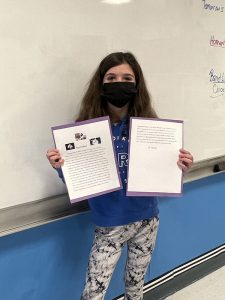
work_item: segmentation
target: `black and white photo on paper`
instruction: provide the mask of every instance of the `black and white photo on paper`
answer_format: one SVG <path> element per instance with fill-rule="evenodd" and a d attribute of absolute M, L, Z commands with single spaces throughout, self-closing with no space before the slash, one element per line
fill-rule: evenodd
<path fill-rule="evenodd" d="M 90 139 L 90 145 L 102 144 L 101 143 L 101 138 L 99 137 L 94 138 Z"/>
<path fill-rule="evenodd" d="M 78 141 L 82 140 L 86 140 L 86 134 L 82 133 L 75 133 L 75 140 Z"/>
<path fill-rule="evenodd" d="M 69 144 L 65 144 L 65 147 L 67 151 L 75 149 L 75 144 L 73 143 L 67 143 Z"/>

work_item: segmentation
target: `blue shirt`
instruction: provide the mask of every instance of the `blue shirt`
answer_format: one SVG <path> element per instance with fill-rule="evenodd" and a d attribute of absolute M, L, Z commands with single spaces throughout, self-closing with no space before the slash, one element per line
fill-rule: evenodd
<path fill-rule="evenodd" d="M 157 216 L 159 212 L 158 209 L 157 197 L 130 196 L 126 196 L 127 177 L 128 157 L 128 145 L 129 123 L 126 118 L 116 125 L 112 125 L 112 131 L 117 162 L 121 179 L 123 185 L 123 189 L 99 196 L 89 199 L 88 201 L 92 214 L 93 220 L 97 226 L 118 226 L 123 225 Z M 59 176 L 62 178 L 62 173 L 61 169 L 58 169 Z"/>

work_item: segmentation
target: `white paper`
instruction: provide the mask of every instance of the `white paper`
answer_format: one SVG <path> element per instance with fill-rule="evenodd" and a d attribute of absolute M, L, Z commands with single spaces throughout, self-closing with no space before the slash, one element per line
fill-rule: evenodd
<path fill-rule="evenodd" d="M 179 153 L 179 149 L 182 148 L 183 140 L 183 125 L 182 121 L 178 121 L 157 119 L 153 119 L 131 118 L 131 125 L 129 153 L 129 167 L 128 178 L 127 195 L 140 195 L 144 196 L 153 195 L 163 195 L 167 196 L 174 195 L 180 195 L 182 191 L 182 172 L 177 164 Z"/>
<path fill-rule="evenodd" d="M 75 202 L 110 192 L 121 188 L 121 183 L 119 178 L 112 140 L 111 131 L 108 117 L 90 120 L 86 122 L 74 123 L 74 125 L 67 125 L 55 127 L 52 128 L 55 141 L 56 147 L 60 152 L 62 157 L 65 161 L 62 169 L 71 202 Z"/>

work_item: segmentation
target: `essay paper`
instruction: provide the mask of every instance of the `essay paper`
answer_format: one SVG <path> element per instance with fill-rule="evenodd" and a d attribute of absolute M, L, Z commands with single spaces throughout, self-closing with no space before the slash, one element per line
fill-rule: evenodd
<path fill-rule="evenodd" d="M 65 161 L 62 169 L 69 195 L 71 202 L 75 202 L 94 197 L 103 194 L 117 190 L 122 188 L 115 158 L 111 132 L 110 122 L 108 117 L 104 117 L 66 125 L 53 127 L 52 130 L 56 146 L 56 147 L 60 152 L 62 157 Z"/>
<path fill-rule="evenodd" d="M 182 192 L 182 172 L 177 164 L 179 153 L 179 149 L 182 148 L 183 140 L 183 121 L 155 119 L 131 118 L 130 129 L 129 160 L 127 195 L 132 196 L 138 195 L 141 196 L 155 195 L 168 196 L 179 196 Z"/>

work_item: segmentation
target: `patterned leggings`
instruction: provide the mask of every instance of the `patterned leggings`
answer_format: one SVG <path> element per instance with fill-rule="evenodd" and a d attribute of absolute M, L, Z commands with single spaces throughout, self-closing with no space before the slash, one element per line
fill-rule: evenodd
<path fill-rule="evenodd" d="M 127 243 L 128 252 L 125 273 L 125 300 L 139 300 L 143 299 L 143 292 L 144 276 L 148 267 L 154 247 L 159 223 L 158 217 L 145 220 L 122 226 L 112 227 L 96 227 L 94 240 L 90 256 L 88 267 L 85 287 L 81 299 L 84 300 L 103 300 L 113 272 L 120 256 L 124 244 Z"/>

